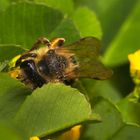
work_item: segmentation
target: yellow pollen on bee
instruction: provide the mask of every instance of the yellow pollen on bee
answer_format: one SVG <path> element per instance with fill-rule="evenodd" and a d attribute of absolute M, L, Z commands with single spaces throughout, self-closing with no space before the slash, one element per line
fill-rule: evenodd
<path fill-rule="evenodd" d="M 13 78 L 17 78 L 19 74 L 19 69 L 16 69 L 8 72 L 11 77 Z"/>

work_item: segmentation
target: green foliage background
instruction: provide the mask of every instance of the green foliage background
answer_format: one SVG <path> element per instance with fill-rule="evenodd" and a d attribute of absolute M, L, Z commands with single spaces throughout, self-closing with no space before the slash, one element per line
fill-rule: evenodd
<path fill-rule="evenodd" d="M 5 63 L 18 54 L 22 53 L 25 49 L 29 49 L 38 37 L 45 36 L 50 39 L 57 37 L 64 37 L 67 45 L 83 37 L 89 36 L 93 36 L 101 40 L 102 44 L 101 50 L 103 63 L 113 69 L 114 73 L 111 79 L 104 81 L 98 81 L 91 79 L 82 79 L 75 83 L 75 87 L 79 90 L 69 87 L 67 87 L 62 84 L 55 85 L 51 84 L 46 85 L 42 88 L 34 91 L 29 90 L 18 81 L 9 77 L 7 74 L 0 73 L 0 139 L 5 140 L 10 139 L 17 140 L 28 139 L 31 135 L 44 136 L 49 135 L 73 126 L 82 123 L 84 127 L 82 132 L 81 139 L 88 140 L 140 140 L 140 105 L 139 100 L 132 100 L 134 97 L 134 85 L 130 77 L 129 70 L 129 65 L 127 55 L 139 49 L 140 45 L 140 0 L 57 0 L 0 0 L 0 70 L 4 67 Z M 85 98 L 89 96 L 89 101 Z M 93 114 L 92 111 L 100 115 Z M 85 123 L 90 121 L 93 123 Z M 101 123 L 97 123 L 100 119 Z"/>

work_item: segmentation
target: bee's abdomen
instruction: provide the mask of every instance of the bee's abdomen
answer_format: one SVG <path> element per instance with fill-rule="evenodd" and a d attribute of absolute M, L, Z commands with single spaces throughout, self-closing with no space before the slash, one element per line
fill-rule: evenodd
<path fill-rule="evenodd" d="M 34 88 L 35 87 L 40 87 L 45 83 L 46 83 L 45 79 L 42 78 L 37 71 L 35 64 L 33 60 L 27 60 L 23 62 L 20 64 L 20 67 L 24 72 L 28 79 L 32 82 Z"/>
<path fill-rule="evenodd" d="M 67 60 L 64 56 L 56 54 L 54 50 L 49 50 L 45 56 L 44 56 L 42 60 L 38 62 L 39 71 L 42 73 L 47 75 L 51 80 L 51 77 L 58 79 L 63 78 L 64 74 L 64 72 L 68 64 Z"/>

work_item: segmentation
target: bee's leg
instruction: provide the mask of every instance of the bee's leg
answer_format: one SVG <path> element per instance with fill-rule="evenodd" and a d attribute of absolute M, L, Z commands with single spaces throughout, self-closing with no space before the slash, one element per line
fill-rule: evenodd
<path fill-rule="evenodd" d="M 29 51 L 29 52 L 37 49 L 41 46 L 39 45 L 46 45 L 48 47 L 52 46 L 51 45 L 50 41 L 46 38 L 44 37 L 42 37 L 37 40 L 37 41 L 32 47 Z"/>
<path fill-rule="evenodd" d="M 16 66 L 19 66 L 23 59 L 25 59 L 29 57 L 35 58 L 36 56 L 37 58 L 37 54 L 35 53 L 26 53 L 20 56 L 20 57 L 16 62 Z"/>
<path fill-rule="evenodd" d="M 72 85 L 75 81 L 75 79 L 67 79 L 63 81 L 65 82 L 64 83 L 67 85 Z"/>
<path fill-rule="evenodd" d="M 51 41 L 51 47 L 54 48 L 60 47 L 64 44 L 65 40 L 64 38 L 56 38 L 52 40 Z"/>

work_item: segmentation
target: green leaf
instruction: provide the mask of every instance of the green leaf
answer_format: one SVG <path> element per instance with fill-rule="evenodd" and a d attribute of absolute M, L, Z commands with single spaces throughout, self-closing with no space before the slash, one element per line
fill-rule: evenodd
<path fill-rule="evenodd" d="M 0 139 L 3 140 L 23 140 L 17 131 L 15 131 L 15 130 L 12 126 L 8 125 L 5 123 L 1 122 L 0 125 Z"/>
<path fill-rule="evenodd" d="M 132 92 L 125 98 L 119 102 L 117 103 L 118 107 L 122 114 L 125 121 L 129 123 L 132 123 L 140 125 L 140 109 L 139 111 L 140 107 L 140 101 L 139 103 L 140 97 L 140 88 L 138 84 L 136 87 L 135 85 L 135 88 L 133 92 Z"/>
<path fill-rule="evenodd" d="M 82 37 L 89 36 L 94 36 L 100 39 L 101 39 L 102 35 L 102 33 L 101 29 L 100 24 L 94 12 L 93 12 L 89 9 L 85 7 L 78 8 L 77 10 L 74 10 L 72 4 L 73 6 L 73 2 L 71 0 L 65 1 L 55 0 L 36 0 L 34 1 L 45 3 L 49 6 L 51 6 L 51 7 L 59 9 L 59 10 L 64 12 L 65 13 L 72 13 L 68 16 L 72 17 L 77 28 L 80 32 L 80 34 Z M 63 30 L 66 30 L 64 29 L 58 31 L 63 32 Z M 82 15 L 82 19 L 81 17 L 80 15 Z M 74 33 L 73 35 L 75 35 Z M 67 5 L 69 6 L 66 6 Z"/>
<path fill-rule="evenodd" d="M 111 139 L 112 140 L 130 140 L 128 139 L 135 140 L 139 140 L 140 138 L 140 127 L 139 127 L 135 125 L 131 125 L 127 124 L 125 125 L 121 128 L 119 129 L 121 130 L 117 130 L 119 131 L 115 134 L 114 135 Z"/>
<path fill-rule="evenodd" d="M 18 45 L 6 44 L 1 45 L 0 43 L 0 72 L 4 70 L 6 68 L 8 68 L 9 63 L 11 59 L 18 55 L 22 54 L 25 50 Z"/>
<path fill-rule="evenodd" d="M 59 9 L 61 11 L 67 14 L 71 14 L 74 10 L 74 5 L 72 0 L 32 0 L 36 2 L 40 2 L 44 3 L 53 8 Z"/>
<path fill-rule="evenodd" d="M 96 1 L 92 4 L 94 8 L 95 9 L 96 9 L 98 15 L 101 22 L 101 23 L 103 30 L 104 35 L 103 38 L 103 44 L 107 46 L 112 40 L 116 35 L 118 32 L 118 31 L 122 25 L 125 20 L 131 12 L 131 9 L 132 11 L 135 4 L 136 4 L 138 0 L 111 0 L 105 1 L 107 0 L 93 0 Z M 125 9 L 124 7 L 125 5 Z"/>
<path fill-rule="evenodd" d="M 83 140 L 87 139 L 90 140 L 126 140 L 131 139 L 135 140 L 139 140 L 140 138 L 140 127 L 139 127 L 136 125 L 131 124 L 131 125 L 124 122 L 123 121 L 122 117 L 119 111 L 116 107 L 115 105 L 114 105 L 110 102 L 104 99 L 101 98 L 97 100 L 95 105 L 94 107 L 94 111 L 100 114 L 102 118 L 102 122 L 101 123 L 88 125 L 87 128 L 86 132 L 84 134 Z"/>
<path fill-rule="evenodd" d="M 98 97 L 102 97 L 109 100 L 110 102 L 117 103 L 121 98 L 121 93 L 118 91 L 117 90 L 113 85 L 110 80 L 101 81 L 97 81 L 90 79 L 83 79 L 82 81 L 82 85 L 84 86 L 86 90 L 89 95 L 90 99 L 93 99 Z"/>
<path fill-rule="evenodd" d="M 94 106 L 94 110 L 95 112 L 100 114 L 102 121 L 101 123 L 90 125 L 89 126 L 85 134 L 85 139 L 90 138 L 91 138 L 91 140 L 94 138 L 94 140 L 105 140 L 112 136 L 112 134 L 114 134 L 121 126 L 123 122 L 122 121 L 121 115 L 114 105 L 110 102 L 109 101 L 102 98 L 98 98 L 98 99 L 95 104 Z"/>
<path fill-rule="evenodd" d="M 0 11 L 5 10 L 9 5 L 9 0 L 1 0 L 0 3 Z"/>
<path fill-rule="evenodd" d="M 80 8 L 76 9 L 72 17 L 73 20 L 76 26 L 80 32 L 80 34 L 82 37 L 89 36 L 93 36 L 99 39 L 101 39 L 102 35 L 102 31 L 101 28 L 100 23 L 97 18 L 95 13 L 93 12 L 89 9 L 85 7 L 78 7 Z"/>
<path fill-rule="evenodd" d="M 46 85 L 41 88 L 34 91 L 26 100 L 17 114 L 15 121 L 20 128 L 26 132 L 28 137 L 36 135 L 39 136 L 43 136 L 51 134 L 56 132 L 73 126 L 82 122 L 90 120 L 91 115 L 91 109 L 89 104 L 86 100 L 84 96 L 77 90 L 69 87 L 62 84 L 51 84 L 51 83 Z"/>
<path fill-rule="evenodd" d="M 66 41 L 65 44 L 69 44 L 74 42 L 78 40 L 79 38 L 80 40 L 80 36 L 79 32 L 75 27 L 73 22 L 71 22 L 73 21 L 69 19 L 66 19 L 62 20 L 62 21 L 55 29 L 49 36 L 51 38 L 57 37 L 61 37 L 65 38 Z"/>
<path fill-rule="evenodd" d="M 140 103 L 136 103 L 132 101 L 131 101 L 127 98 L 125 99 L 124 99 L 117 104 L 119 108 L 119 109 L 121 112 L 125 121 L 129 123 L 133 123 L 138 124 L 140 125 Z"/>
<path fill-rule="evenodd" d="M 3 61 L 5 62 L 0 62 L 0 72 L 2 72 L 6 67 L 9 63 L 9 61 Z"/>
<path fill-rule="evenodd" d="M 139 37 L 140 33 L 140 25 L 139 27 L 140 21 L 139 17 L 140 15 L 140 2 L 138 2 L 133 11 L 128 18 L 124 23 L 122 26 L 122 27 L 116 37 L 111 43 L 105 55 L 104 61 L 107 65 L 114 66 L 120 65 L 125 63 L 127 62 L 127 58 L 128 54 L 132 53 L 138 49 L 139 49 L 140 43 Z"/>
<path fill-rule="evenodd" d="M 138 0 L 106 0 L 74 0 L 75 4 L 76 5 L 85 6 L 85 5 L 87 6 L 94 11 L 95 11 L 101 23 L 101 24 L 103 31 L 103 45 L 106 46 L 110 43 L 110 42 L 115 36 L 122 24 L 128 16 L 131 11 Z"/>
<path fill-rule="evenodd" d="M 18 55 L 24 52 L 25 50 L 19 46 L 18 45 L 6 44 L 8 45 L 4 44 L 6 45 L 0 45 L 0 62 L 7 61 L 8 61 L 17 55 Z"/>
<path fill-rule="evenodd" d="M 4 11 L 0 13 L 0 20 L 1 18 L 0 27 L 0 43 L 3 44 L 19 44 L 23 46 L 25 48 L 30 48 L 39 37 L 44 36 L 48 37 L 50 40 L 50 34 L 61 24 L 62 24 L 63 19 L 63 15 L 60 11 L 56 10 L 53 9 L 42 4 L 37 4 L 29 2 L 21 2 L 23 3 L 12 4 Z M 68 23 L 70 21 L 67 21 L 67 23 L 65 30 L 62 30 L 61 35 L 65 36 L 66 32 L 69 37 L 74 35 L 72 34 L 74 33 L 78 34 L 76 29 L 73 23 L 72 22 Z M 60 38 L 59 34 L 55 33 L 56 36 L 53 36 L 53 38 L 57 36 L 58 37 L 59 36 Z M 70 23 L 71 27 L 68 26 Z M 75 40 L 77 39 L 76 37 Z"/>
<path fill-rule="evenodd" d="M 63 16 L 59 11 L 55 10 L 43 5 L 39 5 L 31 3 L 20 3 L 16 4 L 11 4 L 7 10 L 0 13 L 0 17 L 1 21 L 0 26 L 0 42 L 1 44 L 10 43 L 23 45 L 26 48 L 30 48 L 38 37 L 43 36 L 48 36 L 57 25 L 58 24 L 60 23 L 63 17 Z M 55 22 L 54 20 L 55 17 Z M 10 26 L 9 24 L 10 22 Z"/>
<path fill-rule="evenodd" d="M 29 95 L 31 91 L 28 89 L 21 83 L 17 80 L 14 79 L 10 77 L 6 74 L 2 73 L 0 73 L 0 119 L 13 119 L 13 118 L 17 112 L 19 108 L 24 101 L 27 95 Z"/>
<path fill-rule="evenodd" d="M 0 10 L 2 10 L 2 11 L 6 9 L 6 7 L 7 9 L 9 5 L 10 7 L 10 4 L 15 3 L 21 1 L 27 1 L 25 0 L 1 0 L 0 3 Z M 31 0 L 29 0 L 29 1 L 30 1 Z"/>

